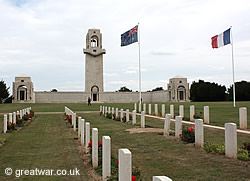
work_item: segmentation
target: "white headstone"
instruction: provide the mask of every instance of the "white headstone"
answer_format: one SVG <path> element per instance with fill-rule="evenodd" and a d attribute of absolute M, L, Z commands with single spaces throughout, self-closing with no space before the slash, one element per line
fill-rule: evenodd
<path fill-rule="evenodd" d="M 137 108 L 137 103 L 134 103 L 134 109 L 136 112 Z"/>
<path fill-rule="evenodd" d="M 122 121 L 123 117 L 123 109 L 121 109 L 120 114 L 120 121 L 123 122 L 123 119 Z"/>
<path fill-rule="evenodd" d="M 195 111 L 195 107 L 196 106 L 192 105 L 190 107 L 190 121 L 194 121 L 195 119 L 194 120 Z"/>
<path fill-rule="evenodd" d="M 16 112 L 13 112 L 13 123 L 17 124 L 16 123 Z"/>
<path fill-rule="evenodd" d="M 235 123 L 225 123 L 225 153 L 226 157 L 237 159 L 237 131 L 237 127 Z"/>
<path fill-rule="evenodd" d="M 20 117 L 20 113 L 21 112 L 17 111 L 17 116 L 19 116 L 18 119 Z"/>
<path fill-rule="evenodd" d="M 152 113 L 151 108 L 151 104 L 147 105 L 149 106 L 148 111 L 149 115 L 153 114 Z"/>
<path fill-rule="evenodd" d="M 132 156 L 131 152 L 127 149 L 119 149 L 119 167 L 118 165 L 119 171 L 119 181 L 131 181 L 132 177 Z"/>
<path fill-rule="evenodd" d="M 174 119 L 174 105 L 170 105 L 170 109 L 171 119 Z"/>
<path fill-rule="evenodd" d="M 112 119 L 114 115 L 114 107 L 112 107 Z"/>
<path fill-rule="evenodd" d="M 115 115 L 117 120 L 118 116 L 118 108 L 116 108 L 116 114 Z"/>
<path fill-rule="evenodd" d="M 175 127 L 175 136 L 176 138 L 180 138 L 180 137 L 182 134 L 182 116 L 176 116 Z"/>
<path fill-rule="evenodd" d="M 166 116 L 165 115 L 165 104 L 162 104 L 162 117 Z"/>
<path fill-rule="evenodd" d="M 80 136 L 81 132 L 80 134 L 81 128 L 81 117 L 78 117 L 78 139 L 80 139 Z"/>
<path fill-rule="evenodd" d="M 239 108 L 239 116 L 240 128 L 243 129 L 247 129 L 247 108 L 246 107 L 243 107 Z"/>
<path fill-rule="evenodd" d="M 110 115 L 111 111 L 111 107 L 108 107 L 108 112 Z"/>
<path fill-rule="evenodd" d="M 172 181 L 172 179 L 168 178 L 170 177 L 164 176 L 153 176 L 153 181 Z"/>
<path fill-rule="evenodd" d="M 129 120 L 129 109 L 127 109 L 126 112 L 126 122 L 130 121 Z"/>
<path fill-rule="evenodd" d="M 81 144 L 84 145 L 85 143 L 84 144 L 85 130 L 85 119 L 81 119 Z"/>
<path fill-rule="evenodd" d="M 155 104 L 155 110 L 154 108 L 155 114 L 155 116 L 158 116 L 158 104 Z"/>
<path fill-rule="evenodd" d="M 145 128 L 145 115 L 143 110 L 141 113 L 141 128 Z"/>
<path fill-rule="evenodd" d="M 3 130 L 5 134 L 7 131 L 7 125 L 8 123 L 7 114 L 4 114 L 4 130 Z"/>
<path fill-rule="evenodd" d="M 86 133 L 85 146 L 85 151 L 87 154 L 88 150 L 88 145 L 90 142 L 90 123 L 88 122 L 86 122 Z"/>
<path fill-rule="evenodd" d="M 184 115 L 184 107 L 185 106 L 181 105 L 179 107 L 179 117 L 180 115 L 183 119 Z"/>
<path fill-rule="evenodd" d="M 9 122 L 11 125 L 12 121 L 12 117 L 13 117 L 12 113 L 9 113 Z"/>
<path fill-rule="evenodd" d="M 107 115 L 108 111 L 108 109 L 106 105 L 105 107 L 105 117 Z"/>
<path fill-rule="evenodd" d="M 102 139 L 102 171 L 103 181 L 106 181 L 107 179 L 107 177 L 111 176 L 111 138 L 108 136 L 103 136 Z"/>
<path fill-rule="evenodd" d="M 102 112 L 102 106 L 100 106 L 100 112 Z"/>
<path fill-rule="evenodd" d="M 204 106 L 204 123 L 209 124 L 209 106 Z"/>
<path fill-rule="evenodd" d="M 141 113 L 141 103 L 139 103 L 139 113 Z"/>
<path fill-rule="evenodd" d="M 203 124 L 203 120 L 201 119 L 195 119 L 195 146 L 198 147 L 203 147 L 204 141 L 204 133 Z"/>
<path fill-rule="evenodd" d="M 132 117 L 132 125 L 136 124 L 136 110 L 133 110 L 132 114 L 133 112 Z"/>
<path fill-rule="evenodd" d="M 143 106 L 143 110 L 146 115 L 146 104 L 144 102 Z"/>
<path fill-rule="evenodd" d="M 92 165 L 94 168 L 98 167 L 98 129 L 96 128 L 92 128 Z"/>
<path fill-rule="evenodd" d="M 22 119 L 23 115 L 22 110 L 20 110 L 20 119 Z"/>
<path fill-rule="evenodd" d="M 165 136 L 169 136 L 170 127 L 170 123 L 171 115 L 170 114 L 166 114 L 165 116 L 164 127 L 164 134 Z"/>
<path fill-rule="evenodd" d="M 105 106 L 103 106 L 102 111 L 103 111 L 103 115 L 105 115 Z"/>
<path fill-rule="evenodd" d="M 74 131 L 76 131 L 76 113 L 73 113 L 73 119 L 72 117 L 73 121 L 72 119 L 73 127 Z"/>

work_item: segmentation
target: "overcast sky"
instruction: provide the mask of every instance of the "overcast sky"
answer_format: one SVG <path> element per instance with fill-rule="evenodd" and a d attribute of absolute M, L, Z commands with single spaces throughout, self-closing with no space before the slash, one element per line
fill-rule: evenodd
<path fill-rule="evenodd" d="M 138 44 L 135 43 L 125 47 L 120 46 L 120 35 L 135 26 L 139 22 L 141 45 L 142 83 L 142 91 L 151 90 L 156 87 L 161 87 L 165 89 L 169 79 L 177 75 L 187 77 L 189 83 L 200 79 L 228 86 L 232 83 L 232 51 L 231 44 L 217 49 L 211 49 L 211 37 L 224 31 L 232 25 L 235 65 L 235 81 L 250 80 L 250 0 L 211 0 L 207 1 L 195 0 L 74 0 L 0 0 L 0 77 L 11 87 L 15 77 L 21 74 L 26 74 L 31 77 L 36 91 L 50 90 L 54 88 L 60 91 L 84 91 L 85 69 L 85 56 L 82 49 L 86 47 L 86 36 L 88 29 L 97 28 L 101 30 L 103 38 L 103 46 L 106 50 L 104 57 L 104 91 L 116 91 L 122 86 L 126 86 L 134 91 L 138 89 Z"/>

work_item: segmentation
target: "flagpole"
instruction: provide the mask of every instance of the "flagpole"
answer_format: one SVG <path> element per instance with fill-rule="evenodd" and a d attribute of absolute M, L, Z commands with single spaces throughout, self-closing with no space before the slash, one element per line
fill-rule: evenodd
<path fill-rule="evenodd" d="M 232 29 L 232 25 L 230 28 L 231 32 L 230 30 L 231 34 L 231 38 L 232 42 L 231 44 L 232 50 L 232 66 L 233 80 L 233 104 L 235 108 L 235 85 L 234 70 L 234 61 L 233 46 L 233 42 Z"/>
<path fill-rule="evenodd" d="M 141 87 L 141 63 L 140 48 L 140 34 L 139 21 L 138 23 L 138 33 L 139 37 L 138 35 L 138 41 L 139 55 L 139 104 L 143 103 L 142 102 Z"/>

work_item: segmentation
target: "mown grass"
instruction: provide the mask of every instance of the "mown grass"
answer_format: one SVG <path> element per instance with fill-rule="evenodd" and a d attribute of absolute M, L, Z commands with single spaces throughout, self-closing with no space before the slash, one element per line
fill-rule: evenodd
<path fill-rule="evenodd" d="M 7 139 L 5 144 L 0 147 L 0 180 L 12 180 L 16 179 L 15 174 L 11 176 L 6 176 L 4 172 L 6 168 L 12 168 L 14 172 L 17 169 L 51 169 L 55 170 L 60 169 L 64 169 L 68 170 L 77 168 L 80 169 L 80 176 L 72 176 L 68 175 L 64 176 L 22 176 L 18 179 L 25 180 L 84 180 L 88 181 L 88 178 L 85 172 L 85 168 L 84 167 L 76 146 L 74 140 L 76 133 L 71 132 L 65 123 L 63 119 L 63 115 L 37 115 L 34 121 L 33 121 L 26 126 L 22 128 L 19 132 L 14 132 L 5 134 Z"/>
<path fill-rule="evenodd" d="M 99 139 L 100 141 L 102 136 L 110 136 L 112 145 L 112 155 L 116 158 L 118 158 L 118 148 L 127 148 L 131 150 L 132 154 L 133 164 L 134 166 L 138 165 L 141 169 L 143 180 L 151 180 L 153 175 L 164 175 L 168 176 L 174 180 L 246 180 L 250 178 L 250 173 L 249 162 L 228 159 L 221 155 L 207 153 L 203 150 L 183 143 L 183 142 L 165 138 L 164 136 L 158 133 L 151 133 L 131 134 L 125 130 L 133 127 L 133 126 L 123 123 L 105 118 L 96 113 L 90 114 L 80 114 L 86 121 L 91 123 L 92 128 L 96 127 L 99 131 Z M 224 132 L 205 129 L 205 141 L 212 141 L 216 143 L 224 143 Z M 146 124 L 155 127 L 163 128 L 163 122 L 155 120 L 146 119 Z M 250 140 L 250 136 L 238 136 L 238 143 L 239 145 L 244 142 Z"/>

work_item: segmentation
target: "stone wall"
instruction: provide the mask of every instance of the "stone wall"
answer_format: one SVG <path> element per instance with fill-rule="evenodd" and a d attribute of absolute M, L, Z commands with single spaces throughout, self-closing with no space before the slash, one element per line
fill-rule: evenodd
<path fill-rule="evenodd" d="M 87 102 L 88 96 L 91 94 L 87 94 L 83 92 L 35 92 L 35 103 L 78 103 Z"/>
<path fill-rule="evenodd" d="M 35 92 L 35 103 L 80 103 L 87 102 L 88 97 L 90 97 L 90 93 L 80 92 Z M 139 93 L 137 92 L 102 92 L 104 93 L 100 93 L 100 101 L 98 102 L 113 103 L 134 103 L 139 101 Z M 168 96 L 167 91 L 157 91 L 155 92 L 142 92 L 142 96 L 143 102 L 147 103 L 152 102 L 168 102 Z"/>

